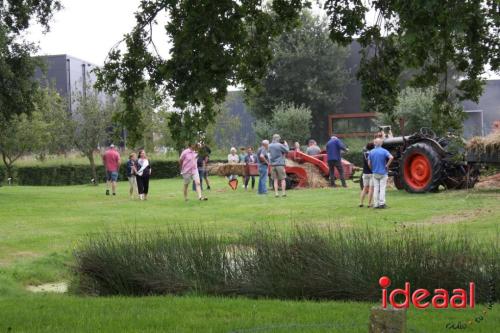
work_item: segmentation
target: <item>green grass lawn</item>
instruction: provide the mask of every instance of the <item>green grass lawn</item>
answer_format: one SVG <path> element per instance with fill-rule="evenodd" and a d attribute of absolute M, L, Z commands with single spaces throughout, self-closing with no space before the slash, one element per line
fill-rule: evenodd
<path fill-rule="evenodd" d="M 388 191 L 388 209 L 377 211 L 358 207 L 358 185 L 353 183 L 349 189 L 293 190 L 286 199 L 269 196 L 257 196 L 254 192 L 232 191 L 223 180 L 214 178 L 215 183 L 207 202 L 198 202 L 192 192 L 190 202 L 184 202 L 181 191 L 182 183 L 181 179 L 152 181 L 150 188 L 150 198 L 147 202 L 131 201 L 127 196 L 127 183 L 120 183 L 117 197 L 105 197 L 103 186 L 37 187 L 0 187 L 0 331 L 25 332 L 150 332 L 161 331 L 184 332 L 259 332 L 263 331 L 284 332 L 366 332 L 371 303 L 313 302 L 208 298 L 193 296 L 177 297 L 125 298 L 88 298 L 65 295 L 34 295 L 25 290 L 26 285 L 68 280 L 72 249 L 86 236 L 96 232 L 128 229 L 155 230 L 170 227 L 203 228 L 213 232 L 235 235 L 251 228 L 270 224 L 276 228 L 286 230 L 296 224 L 314 224 L 321 227 L 338 226 L 344 228 L 374 228 L 393 233 L 396 238 L 401 228 L 422 227 L 431 231 L 449 233 L 457 232 L 477 236 L 484 242 L 499 242 L 500 236 L 500 191 L 453 191 L 434 194 L 413 195 L 400 191 Z M 449 319 L 466 321 L 478 314 L 481 309 L 462 311 L 409 311 L 409 323 L 414 332 L 433 332 L 448 331 L 444 327 Z M 494 332 L 500 325 L 500 304 L 486 314 L 484 321 L 467 330 L 473 332 Z"/>

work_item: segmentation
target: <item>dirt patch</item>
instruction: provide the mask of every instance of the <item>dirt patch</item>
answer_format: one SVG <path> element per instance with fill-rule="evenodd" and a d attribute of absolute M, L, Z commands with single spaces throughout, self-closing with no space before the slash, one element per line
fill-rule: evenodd
<path fill-rule="evenodd" d="M 34 293 L 66 293 L 68 290 L 68 284 L 65 282 L 60 282 L 56 283 L 49 283 L 36 286 L 27 286 L 27 290 Z"/>
<path fill-rule="evenodd" d="M 476 185 L 475 187 L 478 189 L 491 189 L 500 188 L 500 173 L 498 173 L 498 174 L 487 177 L 481 177 L 479 181 Z"/>
<path fill-rule="evenodd" d="M 476 209 L 471 211 L 465 211 L 453 214 L 435 216 L 429 219 L 419 222 L 403 223 L 399 225 L 404 226 L 411 226 L 434 225 L 438 225 L 451 224 L 463 222 L 478 218 L 484 215 L 489 215 L 492 211 L 491 209 Z"/>

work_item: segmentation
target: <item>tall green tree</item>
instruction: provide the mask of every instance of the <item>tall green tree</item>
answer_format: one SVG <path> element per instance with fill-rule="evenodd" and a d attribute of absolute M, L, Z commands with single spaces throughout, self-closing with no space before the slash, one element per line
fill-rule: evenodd
<path fill-rule="evenodd" d="M 290 145 L 296 142 L 303 143 L 310 138 L 311 134 L 310 128 L 312 116 L 312 111 L 308 108 L 304 106 L 297 106 L 292 103 L 281 103 L 272 110 L 272 118 L 269 120 L 259 120 L 255 123 L 254 128 L 258 141 L 266 139 L 270 140 L 273 134 L 276 133 L 280 134 L 282 138 L 289 141 Z"/>
<path fill-rule="evenodd" d="M 175 107 L 180 110 L 170 117 L 169 126 L 179 148 L 187 135 L 176 136 L 188 127 L 190 137 L 194 137 L 215 119 L 215 105 L 223 101 L 229 85 L 243 84 L 247 89 L 258 86 L 259 80 L 264 77 L 273 55 L 272 40 L 286 30 L 297 25 L 301 10 L 311 2 L 307 0 L 273 0 L 267 9 L 261 0 L 143 0 L 136 15 L 136 27 L 124 38 L 125 50 L 114 49 L 110 53 L 103 69 L 99 73 L 99 86 L 113 92 L 119 91 L 127 107 L 127 130 L 137 132 L 140 116 L 136 103 L 147 85 L 172 97 Z M 435 97 L 433 107 L 436 119 L 450 117 L 457 99 L 469 99 L 477 101 L 482 91 L 483 82 L 481 77 L 487 64 L 496 72 L 500 67 L 500 3 L 496 0 L 324 0 L 329 21 L 330 37 L 334 41 L 348 46 L 355 36 L 364 48 L 362 65 L 358 75 L 363 84 L 363 97 L 366 110 L 390 113 L 394 111 L 400 89 L 399 77 L 405 68 L 417 69 L 410 83 L 419 87 L 438 86 L 439 92 Z M 152 27 L 160 16 L 169 18 L 164 30 L 172 43 L 169 56 L 163 59 L 156 51 L 152 36 Z M 450 67 L 462 74 L 462 79 L 456 89 L 449 88 Z M 379 14 L 374 23 L 365 18 L 371 8 Z"/>
<path fill-rule="evenodd" d="M 102 70 L 98 72 L 99 87 L 112 92 L 119 92 L 125 102 L 127 108 L 125 121 L 129 132 L 139 136 L 140 111 L 137 102 L 148 84 L 154 90 L 161 90 L 173 99 L 174 107 L 179 110 L 169 117 L 169 126 L 177 148 L 181 148 L 185 142 L 196 138 L 198 132 L 205 132 L 206 126 L 215 120 L 216 112 L 216 105 L 223 102 L 229 85 L 243 84 L 248 87 L 257 84 L 257 79 L 265 74 L 267 64 L 272 57 L 271 37 L 279 35 L 282 31 L 296 24 L 301 10 L 308 1 L 296 0 L 274 0 L 266 9 L 264 1 L 248 0 L 166 0 L 143 0 L 136 15 L 136 27 L 124 38 L 125 50 L 114 49 L 110 53 Z M 152 36 L 152 27 L 160 16 L 169 17 L 165 30 L 172 44 L 168 58 L 162 58 L 156 51 Z"/>
<path fill-rule="evenodd" d="M 13 0 L 0 1 L 0 115 L 7 119 L 16 114 L 31 113 L 34 109 L 34 98 L 37 88 L 37 83 L 32 79 L 39 62 L 33 56 L 37 49 L 36 44 L 28 42 L 24 39 L 23 34 L 33 22 L 39 23 L 47 32 L 52 14 L 61 8 L 60 1 L 52 0 L 23 1 Z"/>
<path fill-rule="evenodd" d="M 74 147 L 71 140 L 72 136 L 70 115 L 67 110 L 67 104 L 65 99 L 61 97 L 53 85 L 45 88 L 39 88 L 35 96 L 35 110 L 40 113 L 42 120 L 46 125 L 47 130 L 43 135 L 41 144 L 39 149 L 37 152 L 42 160 L 43 160 L 46 154 L 59 154 L 64 153 Z"/>
<path fill-rule="evenodd" d="M 45 135 L 48 129 L 48 125 L 44 122 L 42 113 L 38 111 L 34 111 L 29 115 L 25 113 L 17 115 L 11 115 L 9 119 L 4 118 L 4 116 L 0 114 L 0 152 L 2 160 L 5 166 L 8 177 L 14 177 L 13 168 L 16 161 L 24 155 L 30 152 L 36 152 L 43 149 Z"/>
<path fill-rule="evenodd" d="M 72 119 L 73 142 L 83 155 L 88 158 L 91 168 L 93 178 L 97 184 L 98 180 L 97 176 L 95 158 L 95 153 L 99 146 L 104 146 L 111 135 L 113 110 L 116 108 L 116 102 L 107 101 L 106 104 L 100 100 L 97 92 L 89 88 L 85 94 L 81 93 L 76 94 L 76 102 L 77 106 Z"/>
<path fill-rule="evenodd" d="M 309 107 L 312 112 L 312 130 L 316 135 L 326 137 L 328 128 L 327 115 L 334 113 L 344 96 L 345 85 L 349 82 L 350 75 L 346 67 L 346 59 L 349 53 L 347 48 L 337 46 L 329 38 L 328 24 L 326 20 L 313 15 L 308 11 L 304 11 L 301 15 L 301 25 L 292 30 L 285 32 L 273 41 L 274 56 L 268 67 L 265 77 L 260 81 L 260 85 L 254 89 L 249 89 L 247 96 L 253 114 L 260 119 L 272 119 L 272 109 L 283 102 L 288 102 Z"/>
<path fill-rule="evenodd" d="M 380 113 L 379 123 L 392 126 L 392 132 L 396 135 L 406 135 L 418 132 L 423 127 L 429 128 L 439 135 L 443 135 L 450 131 L 459 131 L 462 125 L 464 118 L 459 106 L 453 107 L 457 111 L 444 119 L 436 119 L 433 109 L 434 98 L 438 91 L 436 87 L 424 88 L 417 88 L 407 87 L 399 93 L 398 103 L 393 114 L 389 114 Z M 404 132 L 400 125 L 400 119 L 404 124 Z"/>
<path fill-rule="evenodd" d="M 458 100 L 470 99 L 477 102 L 483 90 L 483 82 L 482 75 L 488 65 L 495 71 L 500 70 L 500 2 L 496 0 L 376 0 L 369 1 L 354 0 L 327 0 L 324 5 L 329 17 L 332 40 L 347 45 L 356 37 L 364 48 L 362 63 L 358 75 L 363 85 L 363 97 L 365 110 L 390 114 L 394 112 L 400 90 L 399 78 L 405 69 L 415 69 L 409 84 L 416 87 L 427 87 L 436 86 L 438 90 L 433 99 L 434 118 L 437 122 L 453 118 L 460 110 L 456 108 Z M 365 18 L 369 10 L 375 10 L 377 17 L 373 23 Z M 451 75 L 456 71 L 462 75 L 456 88 Z"/>

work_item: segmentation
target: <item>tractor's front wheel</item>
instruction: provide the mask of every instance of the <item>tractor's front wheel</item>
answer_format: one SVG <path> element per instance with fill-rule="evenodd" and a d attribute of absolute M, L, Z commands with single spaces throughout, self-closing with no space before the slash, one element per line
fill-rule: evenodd
<path fill-rule="evenodd" d="M 401 182 L 406 191 L 413 193 L 423 193 L 435 191 L 437 190 L 441 182 L 441 170 L 442 166 L 441 159 L 439 155 L 432 146 L 426 143 L 421 142 L 414 144 L 404 151 L 400 165 Z"/>

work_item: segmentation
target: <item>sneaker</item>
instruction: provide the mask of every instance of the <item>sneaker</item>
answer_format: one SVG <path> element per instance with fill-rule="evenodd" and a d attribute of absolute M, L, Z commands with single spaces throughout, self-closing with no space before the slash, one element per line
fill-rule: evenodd
<path fill-rule="evenodd" d="M 198 199 L 201 201 L 206 201 L 209 199 L 205 197 L 202 197 Z"/>
<path fill-rule="evenodd" d="M 381 204 L 378 208 L 380 209 L 384 209 L 388 207 L 384 204 L 382 206 Z"/>
<path fill-rule="evenodd" d="M 113 196 L 116 196 L 116 193 L 112 193 Z"/>
<path fill-rule="evenodd" d="M 364 207 L 364 205 L 363 204 L 359 204 L 359 207 Z"/>
<path fill-rule="evenodd" d="M 108 191 L 107 189 L 105 194 L 107 195 L 110 195 L 109 189 Z"/>
<path fill-rule="evenodd" d="M 211 187 L 209 186 L 207 186 L 207 190 L 211 190 Z"/>

